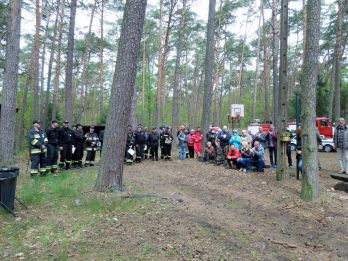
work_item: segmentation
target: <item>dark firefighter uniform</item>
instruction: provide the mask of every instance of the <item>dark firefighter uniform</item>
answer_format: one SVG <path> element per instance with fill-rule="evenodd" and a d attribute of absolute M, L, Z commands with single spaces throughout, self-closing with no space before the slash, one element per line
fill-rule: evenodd
<path fill-rule="evenodd" d="M 51 170 L 52 173 L 57 173 L 58 171 L 58 164 L 57 166 L 58 155 L 59 145 L 58 147 L 59 139 L 58 132 L 58 128 L 56 127 L 57 121 L 52 121 L 52 126 L 46 130 L 47 140 L 48 138 L 47 151 L 47 170 Z"/>
<path fill-rule="evenodd" d="M 71 164 L 72 158 L 72 147 L 74 140 L 74 134 L 72 130 L 68 127 L 69 122 L 68 121 L 64 121 L 64 125 L 63 126 L 59 131 L 59 146 L 61 150 L 61 155 L 60 162 L 64 167 L 64 163 L 66 169 L 69 169 Z"/>
<path fill-rule="evenodd" d="M 128 130 L 127 135 L 126 145 L 125 154 L 125 162 L 128 164 L 132 164 L 133 162 L 133 154 L 129 153 L 129 149 L 134 150 L 134 138 L 132 130 Z"/>
<path fill-rule="evenodd" d="M 95 162 L 96 151 L 100 148 L 100 143 L 98 135 L 94 132 L 94 128 L 95 127 L 91 126 L 90 131 L 85 136 L 86 142 L 85 140 L 87 154 L 85 162 L 85 166 L 94 166 Z"/>
<path fill-rule="evenodd" d="M 161 143 L 163 147 L 163 158 L 166 160 L 171 160 L 171 154 L 172 144 L 173 138 L 169 131 L 169 128 L 166 128 L 164 132 L 161 135 Z"/>
<path fill-rule="evenodd" d="M 74 142 L 75 150 L 73 154 L 73 158 L 72 163 L 74 167 L 78 167 L 81 168 L 82 166 L 83 152 L 84 146 L 84 142 L 85 140 L 83 131 L 81 127 L 83 126 L 79 124 L 76 125 L 76 129 L 74 132 Z"/>
<path fill-rule="evenodd" d="M 31 176 L 34 177 L 40 175 L 38 174 L 45 175 L 46 173 L 46 161 L 47 143 L 48 141 L 46 135 L 44 131 L 40 129 L 40 126 L 38 121 L 34 121 L 33 123 L 34 127 L 30 130 L 29 135 L 30 151 L 31 161 Z"/>
<path fill-rule="evenodd" d="M 144 131 L 140 128 L 138 128 L 138 130 L 134 135 L 135 146 L 136 152 L 136 158 L 135 162 L 141 162 L 143 158 L 144 149 L 146 142 L 146 137 Z"/>

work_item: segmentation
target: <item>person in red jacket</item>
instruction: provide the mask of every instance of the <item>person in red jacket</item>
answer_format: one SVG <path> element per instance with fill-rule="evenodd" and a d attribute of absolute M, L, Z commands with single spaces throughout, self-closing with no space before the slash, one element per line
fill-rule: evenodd
<path fill-rule="evenodd" d="M 189 156 L 190 158 L 194 158 L 194 132 L 195 132 L 192 128 L 189 135 L 188 148 L 189 152 Z"/>
<path fill-rule="evenodd" d="M 227 155 L 227 161 L 230 169 L 232 169 L 232 162 L 237 168 L 239 167 L 237 162 L 237 158 L 238 159 L 242 157 L 241 154 L 236 146 L 232 145 L 230 145 L 230 148 Z"/>
<path fill-rule="evenodd" d="M 203 137 L 204 137 L 202 131 L 200 130 L 202 129 L 198 127 L 196 132 L 195 132 L 193 136 L 194 146 L 194 150 L 198 157 L 201 157 L 202 153 L 201 152 Z"/>

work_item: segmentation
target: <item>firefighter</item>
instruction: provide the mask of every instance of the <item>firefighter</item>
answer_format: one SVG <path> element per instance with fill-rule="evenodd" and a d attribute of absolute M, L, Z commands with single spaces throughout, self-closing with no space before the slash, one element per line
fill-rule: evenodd
<path fill-rule="evenodd" d="M 160 129 L 160 148 L 161 154 L 160 158 L 163 159 L 164 159 L 164 145 L 162 141 L 163 141 L 162 137 L 163 137 L 165 130 L 164 126 L 163 128 L 162 126 Z"/>
<path fill-rule="evenodd" d="M 73 167 L 82 168 L 82 161 L 83 155 L 84 143 L 85 139 L 83 131 L 83 126 L 80 124 L 76 124 L 76 128 L 74 132 L 74 140 L 75 152 L 74 150 L 72 161 Z"/>
<path fill-rule="evenodd" d="M 132 130 L 128 128 L 127 133 L 126 147 L 125 152 L 125 163 L 131 165 L 133 162 L 133 154 L 129 153 L 132 151 L 134 151 L 134 136 Z"/>
<path fill-rule="evenodd" d="M 162 133 L 161 138 L 161 143 L 163 146 L 163 158 L 166 160 L 171 160 L 171 154 L 172 144 L 173 138 L 169 127 L 166 127 L 164 132 Z"/>
<path fill-rule="evenodd" d="M 31 177 L 37 177 L 40 172 L 41 176 L 46 175 L 46 158 L 47 146 L 48 140 L 44 131 L 40 129 L 40 123 L 38 120 L 34 120 L 33 123 L 33 128 L 30 130 L 29 135 L 30 150 L 31 162 Z"/>
<path fill-rule="evenodd" d="M 69 121 L 65 120 L 63 124 L 63 126 L 59 131 L 59 146 L 61 151 L 61 156 L 60 161 L 63 167 L 65 163 L 65 168 L 66 170 L 70 169 L 70 167 L 72 159 L 72 148 L 74 141 L 74 134 L 72 130 L 69 126 Z"/>
<path fill-rule="evenodd" d="M 99 139 L 97 134 L 94 131 L 94 126 L 90 126 L 90 130 L 85 136 L 86 142 L 85 140 L 86 146 L 87 154 L 85 162 L 85 167 L 92 166 L 94 166 L 95 162 L 96 151 L 99 149 L 100 145 Z"/>
<path fill-rule="evenodd" d="M 47 170 L 52 172 L 51 173 L 55 175 L 59 172 L 57 163 L 58 157 L 58 152 L 59 148 L 58 143 L 58 124 L 56 120 L 52 120 L 51 125 L 51 127 L 46 130 L 47 140 L 48 138 L 47 151 Z"/>
<path fill-rule="evenodd" d="M 142 128 L 143 127 L 138 126 L 137 132 L 134 135 L 135 144 L 136 154 L 136 158 L 135 162 L 139 163 L 142 162 L 143 158 L 144 149 L 146 142 L 146 137 L 144 132 Z"/>

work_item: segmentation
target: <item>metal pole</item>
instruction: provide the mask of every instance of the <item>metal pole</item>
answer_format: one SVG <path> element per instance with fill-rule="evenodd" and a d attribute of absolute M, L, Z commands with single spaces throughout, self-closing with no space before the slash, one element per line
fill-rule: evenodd
<path fill-rule="evenodd" d="M 300 125 L 300 98 L 299 93 L 296 92 L 296 132 Z M 299 180 L 299 176 L 298 161 L 299 161 L 297 157 L 296 158 L 296 179 Z M 296 144 L 297 148 L 299 144 L 298 140 L 299 138 L 296 134 Z M 297 132 L 296 133 L 297 135 Z"/>

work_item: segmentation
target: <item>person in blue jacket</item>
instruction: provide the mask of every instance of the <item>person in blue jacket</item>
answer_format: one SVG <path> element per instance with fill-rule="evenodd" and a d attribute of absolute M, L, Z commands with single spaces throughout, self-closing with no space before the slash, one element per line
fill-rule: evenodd
<path fill-rule="evenodd" d="M 45 133 L 40 127 L 40 123 L 38 120 L 34 120 L 33 123 L 33 128 L 30 130 L 29 135 L 30 152 L 31 164 L 31 177 L 35 177 L 40 175 L 38 174 L 45 175 L 46 175 L 46 158 L 47 146 L 48 140 Z"/>
<path fill-rule="evenodd" d="M 238 148 L 239 152 L 240 151 L 242 146 L 241 143 L 241 138 L 238 133 L 238 130 L 236 129 L 234 129 L 231 136 L 230 141 L 230 145 L 233 145 Z"/>
<path fill-rule="evenodd" d="M 227 153 L 228 147 L 229 147 L 229 143 L 231 138 L 231 135 L 229 131 L 228 130 L 227 126 L 223 126 L 223 127 L 222 131 L 218 134 L 218 139 L 220 140 L 220 144 L 223 150 L 223 151 Z"/>

